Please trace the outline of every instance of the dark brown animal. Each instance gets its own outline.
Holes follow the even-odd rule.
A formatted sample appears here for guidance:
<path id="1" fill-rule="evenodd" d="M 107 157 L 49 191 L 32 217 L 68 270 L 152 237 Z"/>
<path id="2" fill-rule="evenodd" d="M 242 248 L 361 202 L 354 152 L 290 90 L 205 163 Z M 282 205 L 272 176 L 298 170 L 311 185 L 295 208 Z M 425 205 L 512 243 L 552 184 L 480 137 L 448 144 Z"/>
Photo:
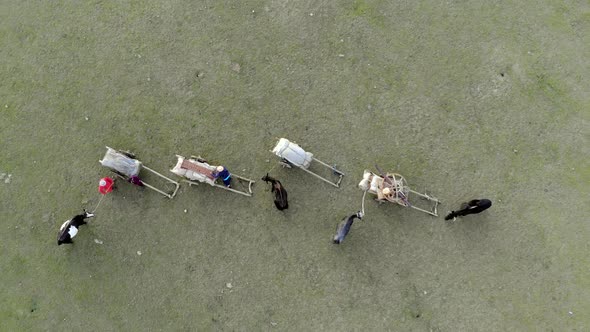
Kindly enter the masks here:
<path id="1" fill-rule="evenodd" d="M 271 184 L 271 191 L 274 195 L 274 201 L 275 205 L 278 210 L 283 210 L 288 209 L 288 205 L 287 192 L 281 183 L 281 182 L 271 177 L 267 174 L 261 179 L 264 181 Z"/>

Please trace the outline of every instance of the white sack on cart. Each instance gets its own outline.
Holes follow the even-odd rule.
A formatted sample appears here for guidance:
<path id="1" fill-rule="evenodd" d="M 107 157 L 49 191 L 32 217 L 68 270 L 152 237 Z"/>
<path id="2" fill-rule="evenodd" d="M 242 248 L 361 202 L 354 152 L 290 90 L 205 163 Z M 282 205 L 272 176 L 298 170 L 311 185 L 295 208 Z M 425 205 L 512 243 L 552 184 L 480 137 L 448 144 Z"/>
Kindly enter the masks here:
<path id="1" fill-rule="evenodd" d="M 298 145 L 284 138 L 281 138 L 275 147 L 272 152 L 281 158 L 288 160 L 293 165 L 307 169 L 310 165 L 313 157 L 313 154 L 305 151 Z"/>
<path id="2" fill-rule="evenodd" d="M 99 161 L 102 165 L 109 168 L 117 171 L 128 177 L 135 176 L 139 174 L 141 167 L 141 162 L 135 159 L 130 158 L 127 156 L 111 148 L 107 148 L 107 151 L 103 159 Z"/>

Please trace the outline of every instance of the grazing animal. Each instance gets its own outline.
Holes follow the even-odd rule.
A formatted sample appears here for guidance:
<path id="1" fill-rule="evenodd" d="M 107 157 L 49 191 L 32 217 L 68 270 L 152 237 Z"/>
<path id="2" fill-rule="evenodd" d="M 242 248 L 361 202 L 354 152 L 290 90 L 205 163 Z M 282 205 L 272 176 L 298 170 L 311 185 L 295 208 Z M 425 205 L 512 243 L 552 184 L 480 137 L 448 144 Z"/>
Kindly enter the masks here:
<path id="1" fill-rule="evenodd" d="M 288 205 L 287 192 L 283 186 L 282 186 L 281 182 L 271 177 L 267 174 L 261 179 L 264 181 L 271 184 L 271 191 L 274 195 L 274 201 L 275 205 L 278 210 L 283 210 L 288 209 Z"/>
<path id="2" fill-rule="evenodd" d="M 487 199 L 475 199 L 477 200 L 472 200 L 468 202 L 461 205 L 461 209 L 457 211 L 451 211 L 445 218 L 445 220 L 451 220 L 451 219 L 455 220 L 457 216 L 462 216 L 479 213 L 487 209 L 492 206 L 492 202 Z"/>
<path id="3" fill-rule="evenodd" d="M 358 212 L 348 217 L 345 217 L 337 227 L 336 231 L 336 235 L 334 236 L 333 241 L 336 244 L 341 244 L 344 239 L 349 232 L 355 218 L 362 220 L 363 214 L 361 211 Z"/>
<path id="4" fill-rule="evenodd" d="M 66 243 L 73 243 L 72 238 L 75 237 L 78 232 L 78 228 L 82 225 L 86 224 L 85 219 L 94 217 L 95 215 L 84 210 L 83 214 L 76 215 L 71 219 L 66 221 L 61 227 L 58 235 L 58 239 L 57 243 L 60 245 Z"/>

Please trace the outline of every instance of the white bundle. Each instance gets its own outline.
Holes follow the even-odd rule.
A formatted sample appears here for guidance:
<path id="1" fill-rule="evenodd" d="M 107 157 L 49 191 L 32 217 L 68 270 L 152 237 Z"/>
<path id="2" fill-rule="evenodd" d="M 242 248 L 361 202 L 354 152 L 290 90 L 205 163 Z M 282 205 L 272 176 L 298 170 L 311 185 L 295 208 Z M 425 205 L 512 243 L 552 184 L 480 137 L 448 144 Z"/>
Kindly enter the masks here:
<path id="1" fill-rule="evenodd" d="M 171 172 L 180 176 L 185 176 L 185 175 L 187 172 L 187 170 L 181 167 L 184 161 L 184 157 L 178 156 L 177 155 L 178 159 L 177 163 L 172 170 L 170 170 Z"/>
<path id="2" fill-rule="evenodd" d="M 380 177 L 373 175 L 373 177 L 370 186 L 370 190 L 376 192 L 378 191 L 378 188 L 381 183 L 382 183 L 382 179 Z"/>
<path id="3" fill-rule="evenodd" d="M 99 161 L 102 165 L 119 172 L 125 175 L 130 177 L 139 174 L 141 166 L 141 162 L 135 159 L 130 158 L 123 154 L 118 152 L 111 148 L 107 148 L 107 151 L 103 159 Z"/>
<path id="4" fill-rule="evenodd" d="M 370 186 L 369 185 L 370 181 L 371 173 L 367 171 L 365 171 L 363 175 L 363 178 L 359 184 L 359 188 L 364 191 L 366 191 L 368 190 Z"/>
<path id="5" fill-rule="evenodd" d="M 272 152 L 278 156 L 287 160 L 295 166 L 302 167 L 306 169 L 309 167 L 313 157 L 313 154 L 305 151 L 298 145 L 284 138 L 281 138 L 275 147 Z"/>

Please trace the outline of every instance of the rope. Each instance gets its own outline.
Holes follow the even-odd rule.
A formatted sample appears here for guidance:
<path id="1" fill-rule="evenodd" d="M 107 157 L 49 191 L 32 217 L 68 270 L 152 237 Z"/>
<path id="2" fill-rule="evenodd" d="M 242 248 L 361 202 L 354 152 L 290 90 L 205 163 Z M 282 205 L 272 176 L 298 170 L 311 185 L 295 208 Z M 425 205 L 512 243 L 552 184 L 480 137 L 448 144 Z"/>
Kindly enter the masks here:
<path id="1" fill-rule="evenodd" d="M 94 214 L 97 209 L 100 205 L 105 195 L 103 195 L 99 201 L 97 205 L 91 213 Z"/>
<path id="2" fill-rule="evenodd" d="M 100 199 L 97 205 L 91 213 L 94 214 L 96 210 L 97 210 L 105 196 L 107 195 L 105 193 Z M 105 190 L 108 191 L 113 185 L 114 187 L 115 182 L 114 180 L 113 183 Z"/>
<path id="3" fill-rule="evenodd" d="M 275 169 L 274 168 L 280 163 L 275 163 L 274 166 L 273 166 L 265 173 L 270 174 L 271 171 Z"/>
<path id="4" fill-rule="evenodd" d="M 364 218 L 365 213 L 364 206 L 365 198 L 367 191 L 364 191 L 362 199 L 361 212 Z"/>

